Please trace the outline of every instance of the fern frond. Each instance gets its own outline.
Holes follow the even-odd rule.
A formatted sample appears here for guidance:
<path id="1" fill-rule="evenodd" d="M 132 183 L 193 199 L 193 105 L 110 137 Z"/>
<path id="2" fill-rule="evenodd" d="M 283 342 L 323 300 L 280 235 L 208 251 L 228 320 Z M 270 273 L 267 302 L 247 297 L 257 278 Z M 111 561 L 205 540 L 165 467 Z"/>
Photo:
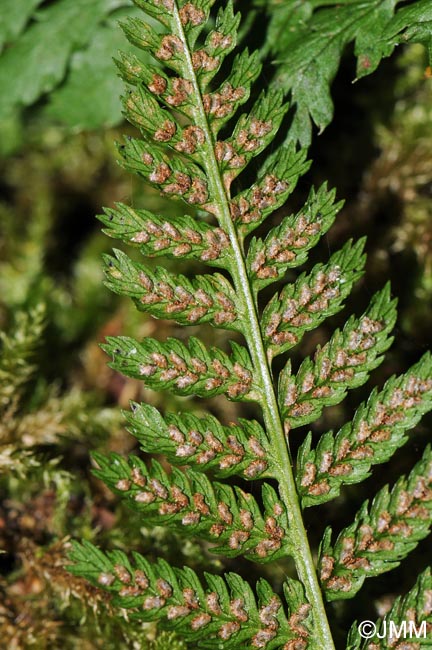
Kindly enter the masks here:
<path id="1" fill-rule="evenodd" d="M 179 415 L 169 413 L 163 418 L 157 409 L 149 405 L 132 403 L 130 412 L 125 412 L 125 416 L 130 426 L 129 430 L 140 442 L 144 451 L 151 453 L 163 453 L 172 464 L 187 465 L 203 471 L 212 471 L 216 476 L 225 477 L 238 475 L 247 480 L 263 478 L 268 475 L 271 458 L 269 440 L 264 430 L 257 422 L 240 419 L 238 424 L 223 427 L 214 416 L 209 415 L 199 418 L 192 414 L 186 413 Z"/>
<path id="2" fill-rule="evenodd" d="M 131 616 L 139 620 L 158 620 L 164 627 L 173 629 L 190 642 L 197 641 L 202 648 L 220 648 L 252 650 L 259 648 L 277 648 L 305 650 L 309 645 L 310 606 L 306 603 L 302 587 L 297 581 L 289 580 L 284 585 L 285 598 L 289 604 L 289 610 L 286 615 L 281 599 L 273 592 L 268 582 L 262 579 L 256 584 L 256 596 L 248 583 L 235 573 L 229 573 L 222 577 L 205 574 L 207 588 L 203 587 L 195 573 L 190 569 L 174 569 L 161 559 L 152 565 L 141 555 L 134 553 L 132 563 L 122 551 L 102 552 L 87 541 L 80 545 L 75 543 L 70 557 L 75 563 L 69 568 L 72 573 L 85 577 L 97 586 L 102 586 L 115 596 L 115 603 L 123 608 L 132 610 Z"/>
<path id="3" fill-rule="evenodd" d="M 147 522 L 172 527 L 184 535 L 196 535 L 216 544 L 212 550 L 228 557 L 235 557 L 241 554 L 254 561 L 267 562 L 286 555 L 289 549 L 286 532 L 288 525 L 285 509 L 273 488 L 265 484 L 262 491 L 263 509 L 259 507 L 254 497 L 240 489 L 210 480 L 203 474 L 189 469 L 186 473 L 174 468 L 169 476 L 158 462 L 153 460 L 150 468 L 137 456 L 129 456 L 128 462 L 116 453 L 107 458 L 99 453 L 93 456 L 100 468 L 93 473 L 104 481 L 112 490 L 122 495 L 130 507 L 142 514 Z"/>
<path id="4" fill-rule="evenodd" d="M 217 141 L 215 147 L 216 158 L 225 187 L 228 191 L 233 179 L 249 164 L 252 159 L 263 151 L 273 140 L 288 109 L 288 105 L 283 103 L 283 94 L 277 90 L 276 92 L 262 93 L 248 115 L 242 114 L 238 120 L 233 132 L 232 136 L 223 141 Z M 251 205 L 255 206 L 252 198 L 254 189 L 261 192 L 266 181 L 265 177 L 254 187 L 247 192 L 251 194 Z M 288 159 L 289 151 L 285 154 L 281 152 L 286 167 L 285 157 Z M 236 197 L 233 203 L 240 203 L 241 197 Z M 304 158 L 304 153 L 299 155 Z"/>
<path id="5" fill-rule="evenodd" d="M 248 100 L 250 95 L 250 86 L 257 78 L 261 69 L 258 52 L 250 53 L 246 50 L 235 57 L 231 71 L 218 89 L 203 94 L 203 103 L 212 133 L 215 137 L 224 124 L 234 115 L 238 108 Z M 121 53 L 121 60 L 116 62 L 124 79 L 133 86 L 143 83 L 168 107 L 175 106 L 177 111 L 190 117 L 192 115 L 187 90 L 190 90 L 190 85 L 180 78 L 172 78 L 165 75 L 161 69 L 151 65 L 143 66 L 142 62 L 134 55 Z"/>
<path id="6" fill-rule="evenodd" d="M 4 88 L 8 85 L 8 92 L 2 93 L 0 100 L 0 115 L 2 120 L 20 109 L 33 105 L 48 93 L 55 91 L 62 93 L 61 85 L 70 70 L 78 68 L 76 60 L 85 59 L 88 50 L 94 41 L 103 42 L 112 12 L 124 3 L 112 3 L 99 0 L 89 2 L 78 0 L 74 2 L 64 1 L 38 7 L 43 3 L 39 0 L 11 1 L 2 2 L 2 18 L 0 26 L 0 50 L 6 38 L 8 46 L 2 53 L 0 67 L 0 82 Z M 120 108 L 98 78 L 98 89 L 102 96 L 101 102 L 114 104 L 114 109 L 99 116 L 96 108 L 92 126 L 102 127 L 104 116 L 108 115 L 112 124 L 120 120 Z M 117 96 L 120 90 L 115 83 L 107 88 Z M 78 111 L 79 120 L 88 118 L 85 112 Z M 114 53 L 116 46 L 111 42 L 107 52 Z M 92 51 L 94 57 L 100 56 L 100 50 Z M 9 42 L 9 38 L 18 36 L 15 42 Z"/>
<path id="7" fill-rule="evenodd" d="M 417 463 L 408 476 L 400 478 L 390 492 L 387 486 L 376 494 L 370 507 L 366 501 L 357 514 L 353 523 L 342 530 L 333 546 L 331 546 L 331 530 L 327 529 L 322 542 L 320 562 L 321 578 L 328 600 L 339 598 L 350 598 L 360 589 L 366 577 L 375 576 L 392 569 L 417 546 L 417 543 L 429 534 L 432 524 L 432 453 L 430 445 L 426 450 L 421 461 Z"/>
<path id="8" fill-rule="evenodd" d="M 201 261 L 223 272 L 189 277 L 164 268 L 141 264 L 119 251 L 107 259 L 107 284 L 111 289 L 134 300 L 138 308 L 157 318 L 171 318 L 185 325 L 207 323 L 242 334 L 243 345 L 231 342 L 232 352 L 207 347 L 198 338 L 136 341 L 127 337 L 110 337 L 102 348 L 113 357 L 111 367 L 153 389 L 206 398 L 224 394 L 230 400 L 253 401 L 261 409 L 263 425 L 253 422 L 222 426 L 212 415 L 160 414 L 152 407 L 134 403 L 127 420 L 145 453 L 164 453 L 176 468 L 168 470 L 155 461 L 146 463 L 136 456 L 94 456 L 99 466 L 95 473 L 146 519 L 213 542 L 217 552 L 263 562 L 292 555 L 304 592 L 291 580 L 284 594 L 290 610 L 288 616 L 265 582 L 258 583 L 258 604 L 248 585 L 236 576 L 207 576 L 207 592 L 189 569 L 179 571 L 160 561 L 153 566 L 136 554 L 133 567 L 123 553 L 103 554 L 87 544 L 73 551 L 74 571 L 118 595 L 115 602 L 143 620 L 161 620 L 201 647 L 289 650 L 335 649 L 322 596 L 347 597 L 358 589 L 366 575 L 378 574 L 396 564 L 425 533 L 429 488 L 417 486 L 427 467 L 420 464 L 406 482 L 400 481 L 392 493 L 381 491 L 369 511 L 365 505 L 350 528 L 344 530 L 332 548 L 329 531 L 322 544 L 321 589 L 300 506 L 300 495 L 309 506 L 315 498 L 332 498 L 342 483 L 366 475 L 373 460 L 379 462 L 404 441 L 404 430 L 428 407 L 430 385 L 419 369 L 421 379 L 390 380 L 383 389 L 379 408 L 375 392 L 370 403 L 360 408 L 352 426 L 335 435 L 327 433 L 313 452 L 308 438 L 300 451 L 296 486 L 287 438 L 290 430 L 315 420 L 326 406 L 340 403 L 348 390 L 363 385 L 392 342 L 391 331 L 395 321 L 395 305 L 388 286 L 374 296 L 362 317 L 349 317 L 343 329 L 338 331 L 293 373 L 290 360 L 274 379 L 272 361 L 330 316 L 339 312 L 364 266 L 363 241 L 349 242 L 325 263 L 319 263 L 279 291 L 263 309 L 258 292 L 307 260 L 308 252 L 328 230 L 341 206 L 325 185 L 310 192 L 304 208 L 275 224 L 264 238 L 248 236 L 285 202 L 308 167 L 305 151 L 283 145 L 255 160 L 272 142 L 289 108 L 280 89 L 253 95 L 250 87 L 260 72 L 259 56 L 245 51 L 231 61 L 226 58 L 235 48 L 239 19 L 228 0 L 212 24 L 208 18 L 213 0 L 136 0 L 163 28 L 134 19 L 124 26 L 130 41 L 153 56 L 157 65 L 144 66 L 133 55 L 124 56 L 119 64 L 124 79 L 135 88 L 124 96 L 125 117 L 140 130 L 139 138 L 128 138 L 120 148 L 124 167 L 137 173 L 165 196 L 183 200 L 197 215 L 171 218 L 119 205 L 101 217 L 108 234 L 138 247 L 145 256 Z M 264 483 L 259 494 L 225 484 L 223 478 L 274 479 L 276 488 Z M 418 502 L 413 521 L 408 521 L 412 502 L 399 514 L 397 498 L 411 491 Z M 380 449 L 395 409 L 399 425 Z M 246 186 L 253 164 L 260 168 L 253 183 Z M 322 46 L 322 34 L 309 33 L 307 38 Z M 350 534 L 353 541 L 349 553 L 343 543 Z M 369 537 L 365 549 L 361 545 L 367 527 Z M 316 102 L 313 107 L 319 115 L 324 105 Z M 238 109 L 252 97 L 244 114 Z M 399 525 L 400 539 L 391 539 Z M 330 13 L 318 12 L 326 21 Z"/>
<path id="9" fill-rule="evenodd" d="M 306 159 L 306 150 L 296 151 L 294 147 L 282 147 L 269 157 L 258 174 L 258 180 L 249 188 L 239 193 L 230 200 L 229 207 L 231 218 L 236 226 L 238 235 L 241 239 L 258 227 L 270 214 L 283 205 L 288 197 L 294 190 L 299 179 L 310 168 L 310 163 Z M 229 166 L 223 169 L 237 168 L 241 171 L 243 164 L 243 158 L 239 161 L 232 146 L 225 142 L 217 142 L 215 150 L 217 159 L 222 161 L 226 159 Z M 227 178 L 231 177 L 227 171 Z M 287 238 L 289 233 L 284 233 Z"/>
<path id="10" fill-rule="evenodd" d="M 181 198 L 191 205 L 201 206 L 205 209 L 216 209 L 212 202 L 208 203 L 209 194 L 206 175 L 197 164 L 175 157 L 170 157 L 152 144 L 138 139 L 131 138 L 124 144 L 119 147 L 120 154 L 123 158 L 123 165 L 125 169 L 139 174 L 150 184 L 159 189 L 167 196 L 173 198 Z"/>
<path id="11" fill-rule="evenodd" d="M 369 476 L 371 465 L 386 462 L 407 440 L 406 431 L 414 427 L 425 413 L 432 409 L 432 381 L 430 377 L 431 357 L 427 352 L 407 373 L 399 377 L 391 377 L 379 393 L 375 388 L 367 401 L 359 406 L 352 421 L 344 425 L 335 436 L 331 431 L 323 434 L 319 440 L 315 449 L 311 450 L 311 435 L 307 437 L 299 450 L 297 462 L 297 486 L 305 507 L 319 504 L 334 498 L 338 495 L 342 485 L 360 482 Z"/>
<path id="12" fill-rule="evenodd" d="M 237 109 L 249 99 L 251 84 L 255 81 L 259 74 L 261 69 L 258 52 L 250 53 L 246 50 L 235 57 L 231 71 L 226 79 L 217 90 L 203 94 L 203 103 L 212 133 L 215 137 L 227 121 L 236 113 Z"/>
<path id="13" fill-rule="evenodd" d="M 344 398 L 348 389 L 360 386 L 367 381 L 370 372 L 379 365 L 382 359 L 381 354 L 387 350 L 393 339 L 388 334 L 392 330 L 396 317 L 396 301 L 390 299 L 390 288 L 388 285 L 375 295 L 365 313 L 358 320 L 351 316 L 342 331 L 336 330 L 329 342 L 317 350 L 313 362 L 309 357 L 303 361 L 296 375 L 291 374 L 291 365 L 289 361 L 281 374 L 279 382 L 279 395 L 280 407 L 284 417 L 286 430 L 306 424 L 316 419 L 320 414 L 324 406 L 337 404 Z"/>

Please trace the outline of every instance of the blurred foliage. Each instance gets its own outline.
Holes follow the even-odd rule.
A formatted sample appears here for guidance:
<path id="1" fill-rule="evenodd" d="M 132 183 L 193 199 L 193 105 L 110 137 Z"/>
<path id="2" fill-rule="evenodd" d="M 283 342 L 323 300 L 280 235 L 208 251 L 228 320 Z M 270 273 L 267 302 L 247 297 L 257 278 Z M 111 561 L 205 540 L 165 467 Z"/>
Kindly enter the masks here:
<path id="1" fill-rule="evenodd" d="M 384 273 L 392 277 L 395 292 L 401 297 L 400 320 L 404 333 L 421 344 L 429 342 L 432 325 L 432 162 L 430 154 L 432 146 L 432 73 L 421 46 L 411 46 L 398 60 L 399 69 L 403 71 L 395 87 L 395 106 L 389 121 L 377 123 L 375 140 L 380 153 L 364 176 L 358 209 L 357 219 L 363 223 L 367 222 L 379 234 L 370 261 L 376 272 Z M 403 267 L 408 271 L 406 275 L 399 273 Z M 386 228 L 380 227 L 384 216 Z"/>
<path id="2" fill-rule="evenodd" d="M 124 429 L 121 408 L 128 408 L 129 399 L 141 399 L 167 410 L 198 409 L 192 400 L 153 393 L 108 369 L 99 344 L 106 335 L 126 334 L 136 337 L 186 335 L 170 322 L 149 320 L 103 287 L 101 253 L 111 250 L 111 242 L 102 234 L 93 214 L 120 200 L 163 213 L 177 209 L 117 167 L 114 143 L 127 128 L 70 133 L 70 129 L 95 129 L 120 122 L 120 83 L 113 72 L 111 57 L 127 43 L 114 24 L 121 12 L 130 11 L 130 3 L 122 0 L 80 1 L 3 0 L 0 21 L 0 81 L 5 88 L 8 76 L 18 79 L 12 94 L 3 93 L 0 102 L 0 411 L 0 637 L 8 650 L 44 649 L 186 650 L 173 635 L 156 635 L 154 628 L 111 616 L 110 602 L 102 593 L 64 571 L 69 537 L 85 538 L 107 547 L 133 549 L 202 571 L 223 569 L 203 545 L 191 544 L 160 528 L 151 528 L 128 511 L 91 473 L 90 451 L 129 453 L 134 442 Z M 405 364 L 406 340 L 410 341 L 409 354 L 416 355 L 416 346 L 429 345 L 432 328 L 432 235 L 431 214 L 432 80 L 423 49 L 413 46 L 397 59 L 396 74 L 379 77 L 388 94 L 383 98 L 383 119 L 374 118 L 374 98 L 365 82 L 350 90 L 374 124 L 375 152 L 363 155 L 370 142 L 362 141 L 363 150 L 353 151 L 352 134 L 360 126 L 353 118 L 335 119 L 330 136 L 342 145 L 329 151 L 324 137 L 315 145 L 312 181 L 326 175 L 354 191 L 336 229 L 319 251 L 325 257 L 334 240 L 369 232 L 370 253 L 366 293 L 392 275 L 394 293 L 402 297 L 399 340 L 385 371 L 389 374 Z M 391 600 L 410 578 L 398 571 L 373 592 L 365 591 L 362 614 Z M 366 495 L 361 490 L 355 495 L 349 491 L 326 511 L 328 522 L 341 518 Z M 236 419 L 238 406 L 213 400 L 207 406 L 225 422 Z M 346 417 L 346 412 L 329 409 L 317 427 L 326 428 Z M 327 336 L 325 328 L 307 340 L 300 354 L 307 353 Z M 202 327 L 208 343 L 223 345 L 223 333 Z M 310 514 L 310 533 L 318 538 L 323 524 Z M 88 31 L 74 28 L 78 15 L 88 21 Z M 59 24 L 59 7 L 68 7 L 68 22 Z M 31 58 L 36 67 L 19 69 L 21 57 Z M 292 567 L 281 562 L 274 570 L 288 574 Z M 338 76 L 333 90 L 338 94 L 346 81 Z M 37 43 L 50 41 L 53 47 L 34 50 Z M 333 613 L 343 626 L 344 609 Z M 354 158 L 353 169 L 339 163 Z"/>
<path id="3" fill-rule="evenodd" d="M 120 96 L 123 91 L 122 83 L 113 72 L 112 58 L 117 55 L 118 50 L 133 50 L 118 27 L 118 21 L 127 16 L 137 15 L 138 11 L 129 0 L 58 0 L 51 2 L 44 0 L 2 0 L 0 20 L 0 86 L 10 90 L 0 95 L 0 131 L 13 131 L 12 135 L 2 146 L 3 151 L 22 143 L 24 135 L 20 114 L 24 108 L 32 105 L 53 120 L 75 129 L 87 129 L 115 125 L 121 121 L 121 109 Z M 7 83 L 11 78 L 15 79 L 13 85 Z"/>

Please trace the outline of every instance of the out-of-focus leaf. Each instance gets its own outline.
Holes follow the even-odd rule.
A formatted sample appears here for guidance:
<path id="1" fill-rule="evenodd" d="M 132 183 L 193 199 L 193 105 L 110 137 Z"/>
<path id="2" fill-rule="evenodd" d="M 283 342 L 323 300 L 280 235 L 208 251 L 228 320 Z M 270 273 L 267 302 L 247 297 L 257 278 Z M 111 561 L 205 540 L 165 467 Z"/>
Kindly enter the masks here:
<path id="1" fill-rule="evenodd" d="M 29 105 L 34 102 L 43 94 L 52 90 L 64 77 L 71 53 L 85 46 L 94 36 L 95 28 L 104 16 L 120 5 L 129 4 L 126 0 L 61 0 L 36 13 L 36 20 L 20 38 L 4 52 L 0 59 L 0 86 L 2 90 L 0 97 L 0 116 L 9 114 L 11 109 L 20 105 Z"/>
<path id="2" fill-rule="evenodd" d="M 135 50 L 125 38 L 117 23 L 121 12 L 115 12 L 109 19 L 106 24 L 98 27 L 88 48 L 74 53 L 71 60 L 70 72 L 64 83 L 52 94 L 49 105 L 46 112 L 49 117 L 59 121 L 72 128 L 85 129 L 91 129 L 103 126 L 111 126 L 119 122 L 122 117 L 122 107 L 120 99 L 124 86 L 120 79 L 116 75 L 112 57 L 117 56 L 118 50 L 129 52 Z M 140 11 L 130 9 L 128 15 L 139 15 Z"/>
<path id="3" fill-rule="evenodd" d="M 0 52 L 6 42 L 17 37 L 21 32 L 37 6 L 41 4 L 42 0 L 2 0 L 0 16 Z"/>

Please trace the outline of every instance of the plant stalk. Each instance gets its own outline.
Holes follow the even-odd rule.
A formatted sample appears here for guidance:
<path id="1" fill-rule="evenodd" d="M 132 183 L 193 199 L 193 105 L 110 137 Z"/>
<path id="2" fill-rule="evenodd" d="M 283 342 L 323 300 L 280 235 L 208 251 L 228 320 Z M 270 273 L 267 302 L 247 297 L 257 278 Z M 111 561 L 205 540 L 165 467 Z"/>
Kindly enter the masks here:
<path id="1" fill-rule="evenodd" d="M 308 538 L 303 522 L 303 518 L 293 472 L 292 463 L 281 420 L 271 372 L 263 342 L 256 305 L 249 284 L 243 249 L 239 241 L 229 208 L 229 198 L 219 171 L 214 149 L 214 143 L 205 112 L 188 45 L 175 0 L 174 5 L 174 14 L 178 33 L 184 45 L 186 65 L 184 72 L 193 85 L 196 98 L 194 116 L 196 123 L 205 133 L 205 166 L 209 182 L 209 189 L 219 208 L 219 225 L 228 233 L 233 253 L 233 261 L 230 270 L 238 297 L 249 320 L 249 326 L 244 333 L 255 370 L 261 378 L 263 416 L 267 432 L 275 452 L 274 465 L 276 469 L 275 477 L 278 481 L 280 495 L 286 507 L 289 524 L 289 534 L 298 576 L 304 586 L 307 599 L 312 607 L 313 633 L 316 644 L 326 650 L 335 650 L 322 595 Z"/>

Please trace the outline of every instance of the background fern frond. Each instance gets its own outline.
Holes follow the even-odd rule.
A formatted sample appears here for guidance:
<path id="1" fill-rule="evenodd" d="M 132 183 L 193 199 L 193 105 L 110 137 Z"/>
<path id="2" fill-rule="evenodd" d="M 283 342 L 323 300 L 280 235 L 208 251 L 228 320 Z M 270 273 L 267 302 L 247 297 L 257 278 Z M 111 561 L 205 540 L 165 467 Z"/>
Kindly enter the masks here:
<path id="1" fill-rule="evenodd" d="M 311 143 L 312 122 L 322 131 L 330 122 L 333 116 L 333 104 L 330 92 L 330 86 L 339 68 L 339 63 L 348 44 L 354 41 L 354 54 L 357 59 L 356 77 L 360 78 L 374 72 L 384 57 L 388 57 L 401 42 L 420 42 L 430 49 L 430 25 L 432 14 L 428 0 L 417 0 L 409 6 L 397 8 L 398 1 L 385 2 L 374 0 L 347 3 L 331 2 L 322 7 L 322 3 L 286 3 L 282 5 L 276 0 L 264 3 L 270 19 L 269 29 L 267 33 L 267 46 L 276 62 L 274 84 L 291 95 L 295 110 L 293 122 L 287 136 L 290 141 L 297 140 L 305 147 Z"/>

